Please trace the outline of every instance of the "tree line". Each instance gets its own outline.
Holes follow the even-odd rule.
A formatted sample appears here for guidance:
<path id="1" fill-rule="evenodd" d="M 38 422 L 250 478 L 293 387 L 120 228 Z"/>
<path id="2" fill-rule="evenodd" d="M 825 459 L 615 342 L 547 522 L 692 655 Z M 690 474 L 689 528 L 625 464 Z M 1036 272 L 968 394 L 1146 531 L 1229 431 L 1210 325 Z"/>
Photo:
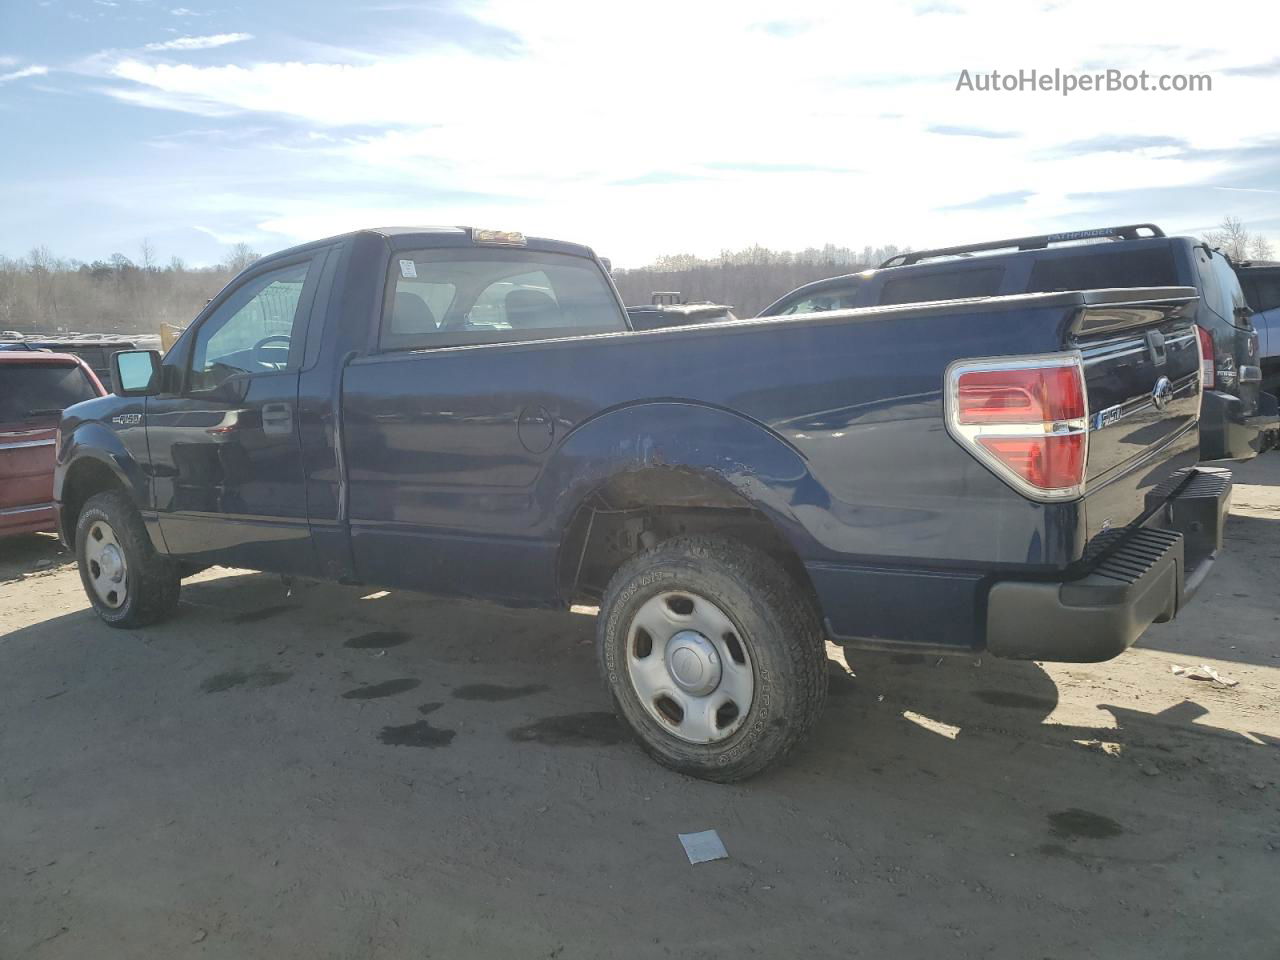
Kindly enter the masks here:
<path id="1" fill-rule="evenodd" d="M 134 259 L 118 252 L 104 260 L 85 262 L 57 257 L 46 246 L 35 247 L 23 258 L 0 257 L 0 330 L 27 333 L 100 333 L 157 334 L 162 323 L 184 327 L 233 276 L 259 256 L 245 244 L 237 244 L 229 249 L 222 263 L 212 267 L 189 267 L 177 256 L 160 265 L 154 247 L 144 239 Z"/>
<path id="2" fill-rule="evenodd" d="M 161 323 L 184 327 L 234 275 L 259 257 L 244 243 L 229 248 L 220 265 L 190 268 L 178 256 L 161 265 L 153 245 L 144 240 L 133 258 L 120 253 L 89 263 L 57 257 L 42 245 L 19 259 L 0 256 L 0 330 L 48 333 L 158 333 Z M 911 250 L 892 245 L 853 247 L 829 244 L 797 251 L 778 251 L 757 245 L 707 258 L 686 254 L 661 256 L 645 267 L 614 269 L 613 277 L 627 305 L 647 304 L 655 291 L 678 291 L 686 300 L 707 300 L 732 306 L 739 316 L 750 317 L 779 297 L 804 283 L 876 267 L 887 258 Z M 1263 235 L 1249 232 L 1238 218 L 1225 217 L 1217 229 L 1205 233 L 1202 239 L 1238 260 L 1272 258 L 1273 248 Z"/>
<path id="3" fill-rule="evenodd" d="M 653 292 L 678 290 L 686 300 L 707 300 L 731 306 L 739 316 L 750 317 L 792 289 L 812 281 L 875 267 L 889 257 L 908 250 L 891 245 L 857 249 L 829 244 L 800 251 L 776 251 L 756 245 L 735 251 L 725 251 L 715 258 L 701 258 L 688 254 L 660 257 L 646 267 L 613 270 L 613 278 L 626 305 L 649 304 Z"/>

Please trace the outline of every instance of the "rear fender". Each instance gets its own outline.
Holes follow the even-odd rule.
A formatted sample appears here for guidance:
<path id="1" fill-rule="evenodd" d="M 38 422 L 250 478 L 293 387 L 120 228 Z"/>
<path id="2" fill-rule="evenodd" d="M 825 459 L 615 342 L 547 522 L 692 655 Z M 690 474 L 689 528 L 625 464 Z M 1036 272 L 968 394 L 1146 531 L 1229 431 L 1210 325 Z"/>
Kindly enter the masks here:
<path id="1" fill-rule="evenodd" d="M 801 556 L 812 553 L 813 540 L 796 516 L 796 505 L 828 501 L 827 494 L 812 477 L 803 458 L 790 444 L 761 424 L 721 408 L 689 402 L 665 401 L 632 405 L 605 412 L 575 428 L 556 451 L 539 478 L 535 494 L 553 531 L 564 531 L 582 502 L 603 484 L 621 474 L 661 468 L 692 471 L 730 489 L 751 506 L 761 511 Z"/>

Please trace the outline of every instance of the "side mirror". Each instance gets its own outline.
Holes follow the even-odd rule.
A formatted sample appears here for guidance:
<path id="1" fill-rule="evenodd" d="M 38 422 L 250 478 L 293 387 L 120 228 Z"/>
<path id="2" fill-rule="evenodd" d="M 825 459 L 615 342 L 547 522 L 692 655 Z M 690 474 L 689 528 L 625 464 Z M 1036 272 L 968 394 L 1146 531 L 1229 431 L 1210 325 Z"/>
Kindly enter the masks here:
<path id="1" fill-rule="evenodd" d="M 111 361 L 113 392 L 121 396 L 144 396 L 158 394 L 160 385 L 161 358 L 159 352 L 154 350 L 130 350 L 117 352 L 112 355 Z"/>

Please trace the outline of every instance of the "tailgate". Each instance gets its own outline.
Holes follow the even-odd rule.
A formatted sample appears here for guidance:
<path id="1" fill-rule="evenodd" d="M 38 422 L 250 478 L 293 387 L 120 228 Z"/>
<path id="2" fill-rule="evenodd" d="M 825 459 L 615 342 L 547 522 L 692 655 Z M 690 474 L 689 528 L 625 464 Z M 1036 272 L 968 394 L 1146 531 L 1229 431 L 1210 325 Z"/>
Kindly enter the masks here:
<path id="1" fill-rule="evenodd" d="M 1198 294 L 1193 287 L 1088 291 L 1069 332 L 1069 346 L 1079 350 L 1083 358 L 1089 417 L 1087 476 L 1088 523 L 1091 535 L 1103 529 L 1126 526 L 1143 516 L 1145 494 L 1177 470 L 1195 462 L 1201 401 L 1199 341 L 1193 319 Z"/>

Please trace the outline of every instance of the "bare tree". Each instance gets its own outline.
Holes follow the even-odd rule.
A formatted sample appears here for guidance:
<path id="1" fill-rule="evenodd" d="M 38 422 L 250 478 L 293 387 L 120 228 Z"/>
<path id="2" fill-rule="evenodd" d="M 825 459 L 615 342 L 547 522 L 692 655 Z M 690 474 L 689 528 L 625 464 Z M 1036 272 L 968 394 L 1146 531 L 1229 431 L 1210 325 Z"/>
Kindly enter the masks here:
<path id="1" fill-rule="evenodd" d="M 1218 229 L 1204 233 L 1203 238 L 1207 244 L 1220 250 L 1233 260 L 1243 260 L 1248 258 L 1248 250 L 1251 237 L 1240 218 L 1228 215 L 1223 218 Z"/>
<path id="2" fill-rule="evenodd" d="M 148 238 L 144 237 L 141 242 L 139 250 L 140 258 L 140 266 L 145 271 L 150 272 L 156 269 L 156 265 L 155 248 Z"/>
<path id="3" fill-rule="evenodd" d="M 246 243 L 240 242 L 230 247 L 224 265 L 227 270 L 235 275 L 260 258 L 260 254 L 255 251 Z"/>
<path id="4" fill-rule="evenodd" d="M 1248 250 L 1249 259 L 1260 260 L 1271 260 L 1274 256 L 1274 251 L 1270 242 L 1261 234 L 1254 234 L 1249 243 Z"/>

